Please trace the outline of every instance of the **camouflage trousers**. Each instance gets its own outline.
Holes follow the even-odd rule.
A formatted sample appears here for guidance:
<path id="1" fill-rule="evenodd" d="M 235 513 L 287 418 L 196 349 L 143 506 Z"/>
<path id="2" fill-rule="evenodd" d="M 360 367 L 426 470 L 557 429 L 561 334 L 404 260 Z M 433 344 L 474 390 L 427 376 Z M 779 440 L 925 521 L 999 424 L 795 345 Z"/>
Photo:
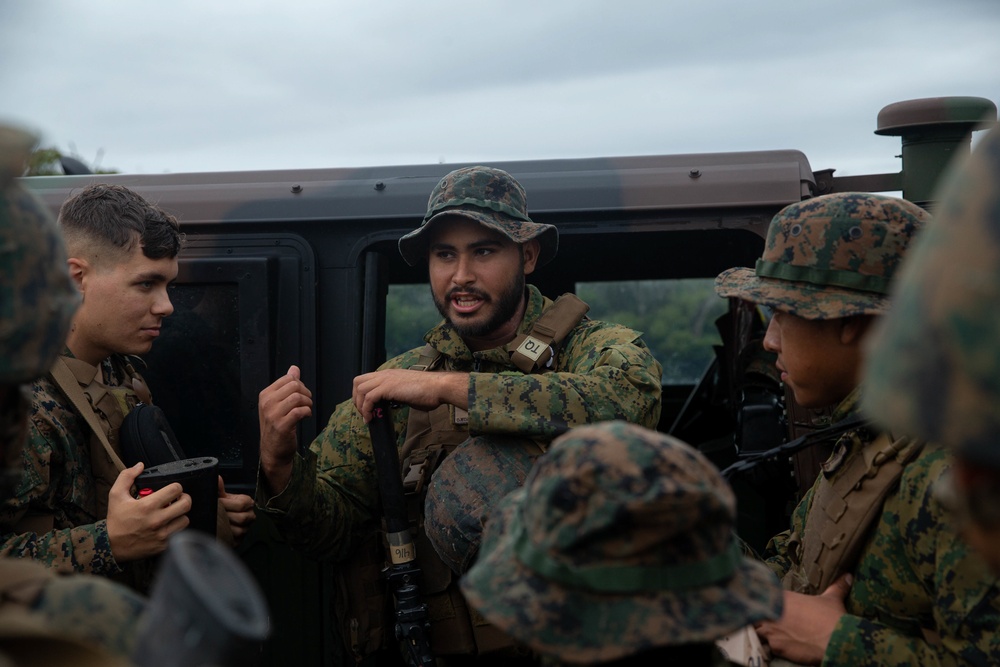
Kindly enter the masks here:
<path id="1" fill-rule="evenodd" d="M 457 574 L 462 574 L 472 565 L 479 549 L 483 528 L 491 510 L 510 492 L 522 486 L 535 461 L 547 448 L 531 439 L 507 436 L 478 436 L 470 438 L 459 445 L 444 460 L 430 480 L 424 504 L 424 532 L 441 559 Z"/>

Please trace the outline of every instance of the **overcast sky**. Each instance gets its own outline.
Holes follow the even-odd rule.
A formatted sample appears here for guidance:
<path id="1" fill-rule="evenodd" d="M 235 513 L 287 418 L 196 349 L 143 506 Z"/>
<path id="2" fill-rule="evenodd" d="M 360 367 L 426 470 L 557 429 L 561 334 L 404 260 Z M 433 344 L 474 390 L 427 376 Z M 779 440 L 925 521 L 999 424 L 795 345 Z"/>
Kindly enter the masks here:
<path id="1" fill-rule="evenodd" d="M 900 139 L 873 135 L 879 110 L 892 101 L 965 94 L 1000 101 L 1000 0 L 836 0 L 832 2 L 717 0 L 674 2 L 670 0 L 506 0 L 490 2 L 359 0 L 189 0 L 151 1 L 5 0 L 0 4 L 0 119 L 27 126 L 42 135 L 42 143 L 100 166 L 132 173 L 331 167 L 794 148 L 804 151 L 814 169 L 836 168 L 838 175 L 899 171 Z"/>

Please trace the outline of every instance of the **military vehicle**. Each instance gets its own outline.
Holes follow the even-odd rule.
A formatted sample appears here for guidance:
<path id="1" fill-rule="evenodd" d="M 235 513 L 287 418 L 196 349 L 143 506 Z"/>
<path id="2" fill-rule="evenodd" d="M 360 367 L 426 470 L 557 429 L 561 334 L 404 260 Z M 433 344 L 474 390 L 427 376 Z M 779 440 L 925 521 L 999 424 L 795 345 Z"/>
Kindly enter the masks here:
<path id="1" fill-rule="evenodd" d="M 436 321 L 423 269 L 406 266 L 397 249 L 397 239 L 420 224 L 429 194 L 440 177 L 463 164 L 437 164 L 370 168 L 145 175 L 88 175 L 24 179 L 55 212 L 68 196 L 91 181 L 116 182 L 132 188 L 180 218 L 187 240 L 172 296 L 176 309 L 147 359 L 149 383 L 189 456 L 217 456 L 228 488 L 253 494 L 258 462 L 257 393 L 295 363 L 314 394 L 314 417 L 301 424 L 300 444 L 307 447 L 336 405 L 350 395 L 352 378 L 405 348 L 419 346 L 423 331 Z M 591 316 L 623 322 L 642 331 L 665 368 L 661 429 L 703 447 L 721 466 L 765 444 L 771 446 L 810 421 L 786 403 L 782 392 L 766 382 L 740 386 L 736 379 L 740 349 L 762 329 L 761 313 L 741 313 L 713 295 L 712 279 L 731 266 L 754 266 L 772 215 L 790 203 L 833 191 L 901 192 L 905 198 L 929 207 L 936 181 L 952 157 L 969 152 L 971 131 L 996 118 L 996 105 L 982 98 L 931 98 L 890 104 L 879 113 L 875 133 L 902 136 L 902 169 L 898 172 L 838 178 L 833 169 L 815 170 L 804 153 L 792 150 L 489 163 L 512 173 L 525 187 L 532 219 L 558 226 L 561 244 L 557 257 L 531 279 L 549 297 L 575 291 L 592 304 Z M 262 518 L 239 552 L 261 583 L 270 604 L 273 632 L 261 664 L 337 665 L 343 650 L 331 613 L 333 566 L 306 560 L 289 549 Z M 742 533 L 757 546 L 787 524 L 787 506 L 799 485 L 811 483 L 810 463 L 785 461 L 759 479 L 740 483 Z M 728 315 L 718 332 L 714 316 Z"/>

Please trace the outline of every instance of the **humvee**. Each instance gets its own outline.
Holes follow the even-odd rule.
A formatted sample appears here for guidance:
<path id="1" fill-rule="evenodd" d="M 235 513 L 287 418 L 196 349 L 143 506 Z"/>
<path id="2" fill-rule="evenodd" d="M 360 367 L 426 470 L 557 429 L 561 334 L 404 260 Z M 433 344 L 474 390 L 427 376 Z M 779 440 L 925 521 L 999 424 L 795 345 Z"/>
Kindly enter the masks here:
<path id="1" fill-rule="evenodd" d="M 300 424 L 299 443 L 306 448 L 337 404 L 350 395 L 352 379 L 406 348 L 420 345 L 423 331 L 436 321 L 423 268 L 406 266 L 397 250 L 397 239 L 420 224 L 430 191 L 442 176 L 463 163 L 363 168 L 140 175 L 37 177 L 23 180 L 56 212 L 68 195 L 94 180 L 130 186 L 180 219 L 187 240 L 171 295 L 176 309 L 147 359 L 146 374 L 188 456 L 217 456 L 228 489 L 253 495 L 258 465 L 257 393 L 296 363 L 314 396 L 314 416 Z M 748 427 L 778 444 L 798 423 L 780 390 L 751 400 L 725 390 L 725 348 L 739 342 L 712 323 L 727 314 L 727 304 L 712 292 L 712 278 L 731 266 L 752 266 L 761 253 L 769 221 L 784 205 L 837 191 L 901 192 L 909 200 L 930 207 L 935 184 L 952 157 L 969 152 L 971 131 L 996 118 L 996 105 L 982 98 L 936 98 L 893 103 L 879 112 L 876 133 L 902 136 L 902 169 L 898 172 L 838 178 L 833 169 L 815 170 L 804 153 L 792 150 L 489 163 L 510 172 L 526 189 L 532 219 L 559 227 L 559 255 L 530 278 L 549 297 L 575 291 L 591 304 L 593 317 L 618 321 L 640 330 L 665 367 L 661 429 L 701 447 L 722 465 L 746 453 Z M 331 610 L 334 565 L 307 560 L 286 546 L 268 521 L 261 517 L 238 551 L 262 586 L 271 609 L 272 637 L 264 648 L 261 664 L 339 665 L 345 656 Z M 742 536 L 755 547 L 787 525 L 787 510 L 797 488 L 811 481 L 807 467 L 783 461 L 765 483 L 743 482 L 739 488 Z"/>

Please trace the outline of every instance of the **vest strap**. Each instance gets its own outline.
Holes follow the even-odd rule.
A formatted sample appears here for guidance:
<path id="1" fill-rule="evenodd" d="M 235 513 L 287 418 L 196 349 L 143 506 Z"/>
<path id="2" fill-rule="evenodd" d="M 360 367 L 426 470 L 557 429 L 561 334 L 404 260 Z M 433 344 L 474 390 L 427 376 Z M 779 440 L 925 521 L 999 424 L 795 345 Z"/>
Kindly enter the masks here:
<path id="1" fill-rule="evenodd" d="M 514 364 L 524 373 L 543 372 L 554 367 L 556 350 L 568 334 L 584 317 L 590 307 L 573 293 L 565 293 L 540 315 L 527 334 L 518 334 L 506 347 Z"/>

